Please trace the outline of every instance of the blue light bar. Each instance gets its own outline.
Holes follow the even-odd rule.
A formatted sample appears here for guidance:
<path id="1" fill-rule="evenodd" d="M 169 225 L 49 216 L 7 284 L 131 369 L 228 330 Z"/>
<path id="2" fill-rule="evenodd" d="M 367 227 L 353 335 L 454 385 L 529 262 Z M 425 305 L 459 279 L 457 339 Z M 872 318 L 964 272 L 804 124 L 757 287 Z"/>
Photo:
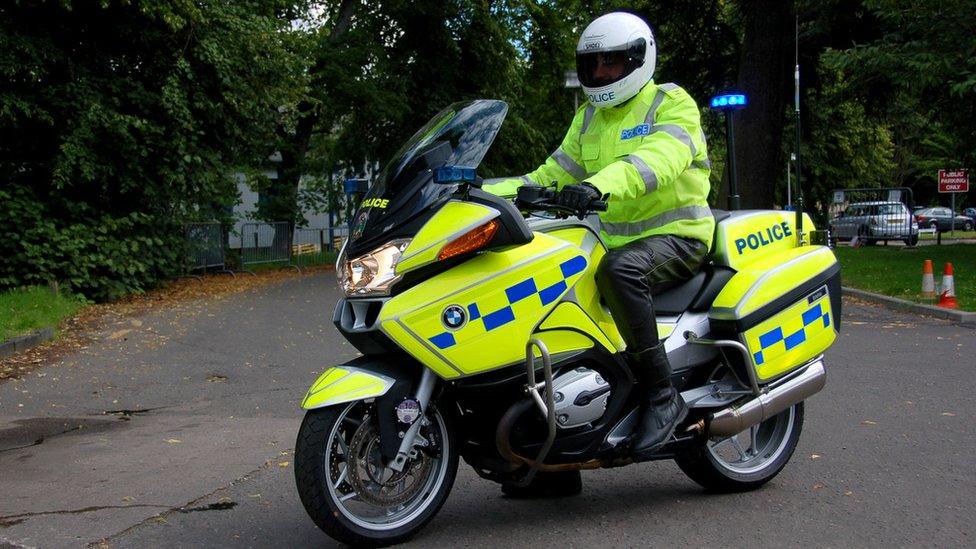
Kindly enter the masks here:
<path id="1" fill-rule="evenodd" d="M 711 100 L 711 109 L 722 110 L 744 108 L 747 104 L 747 97 L 743 94 L 729 94 L 713 97 Z"/>
<path id="2" fill-rule="evenodd" d="M 344 179 L 344 192 L 347 194 L 364 193 L 368 190 L 369 182 L 367 179 L 355 178 Z"/>
<path id="3" fill-rule="evenodd" d="M 475 168 L 456 166 L 442 166 L 434 170 L 434 175 L 433 179 L 435 184 L 446 184 L 455 183 L 472 182 L 476 180 L 476 172 Z"/>

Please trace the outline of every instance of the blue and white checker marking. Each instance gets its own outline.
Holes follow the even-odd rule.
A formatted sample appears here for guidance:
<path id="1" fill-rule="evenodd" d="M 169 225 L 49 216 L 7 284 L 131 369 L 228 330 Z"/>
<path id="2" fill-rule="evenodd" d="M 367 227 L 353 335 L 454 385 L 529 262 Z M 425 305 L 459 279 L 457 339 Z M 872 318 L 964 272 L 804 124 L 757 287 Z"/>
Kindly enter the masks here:
<path id="1" fill-rule="evenodd" d="M 785 350 L 789 351 L 799 345 L 806 341 L 806 327 L 819 320 L 822 321 L 823 328 L 828 328 L 830 325 L 830 316 L 829 312 L 823 312 L 820 303 L 809 309 L 802 314 L 803 326 L 797 331 L 784 337 L 784 335 L 781 327 L 775 328 L 766 333 L 761 335 L 759 339 L 761 350 L 753 354 L 757 366 L 764 363 L 763 351 L 782 341 L 785 346 Z"/>
<path id="2" fill-rule="evenodd" d="M 584 256 L 576 256 L 559 264 L 563 279 L 545 288 L 538 289 L 535 280 L 530 277 L 505 289 L 508 305 L 490 313 L 482 315 L 476 302 L 467 305 L 469 324 L 480 319 L 486 332 L 490 332 L 515 320 L 516 318 L 512 305 L 520 301 L 537 295 L 543 307 L 558 299 L 568 288 L 566 280 L 586 269 L 587 263 Z M 446 349 L 455 345 L 456 341 L 453 332 L 446 331 L 429 338 L 432 343 L 440 349 Z"/>

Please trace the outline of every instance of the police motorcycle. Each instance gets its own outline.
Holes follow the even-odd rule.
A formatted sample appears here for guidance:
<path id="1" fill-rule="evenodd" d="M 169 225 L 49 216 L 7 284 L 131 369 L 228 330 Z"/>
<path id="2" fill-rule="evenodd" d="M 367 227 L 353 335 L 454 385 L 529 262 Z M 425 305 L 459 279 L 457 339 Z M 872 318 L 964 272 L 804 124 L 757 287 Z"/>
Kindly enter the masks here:
<path id="1" fill-rule="evenodd" d="M 296 484 L 305 509 L 316 524 L 334 539 L 351 544 L 385 545 L 403 541 L 420 530 L 446 502 L 462 457 L 483 479 L 523 487 L 537 474 L 632 465 L 626 442 L 636 423 L 639 389 L 623 358 L 624 344 L 597 291 L 593 275 L 606 250 L 599 235 L 599 221 L 592 211 L 566 212 L 551 204 L 552 190 L 534 186 L 521 187 L 515 203 L 482 191 L 476 171 L 508 112 L 502 101 L 479 100 L 452 104 L 416 133 L 397 153 L 367 191 L 337 263 L 338 282 L 345 295 L 334 308 L 334 325 L 363 355 L 325 370 L 309 389 L 301 405 L 307 411 L 295 444 Z M 793 214 L 779 211 L 716 212 L 715 242 L 706 266 L 692 279 L 654 298 L 659 332 L 673 368 L 673 382 L 690 408 L 687 418 L 652 459 L 673 459 L 690 478 L 712 492 L 744 491 L 762 486 L 784 469 L 798 443 L 804 419 L 804 400 L 824 388 L 825 368 L 822 355 L 838 334 L 841 311 L 839 266 L 829 247 L 805 244 Z"/>

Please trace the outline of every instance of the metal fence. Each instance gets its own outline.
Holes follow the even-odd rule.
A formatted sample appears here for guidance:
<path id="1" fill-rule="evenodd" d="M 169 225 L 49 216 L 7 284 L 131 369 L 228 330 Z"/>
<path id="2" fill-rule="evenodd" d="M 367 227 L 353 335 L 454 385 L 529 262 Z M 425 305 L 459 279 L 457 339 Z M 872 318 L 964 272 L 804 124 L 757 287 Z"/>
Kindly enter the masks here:
<path id="1" fill-rule="evenodd" d="M 228 267 L 228 250 L 232 252 L 231 263 L 239 270 L 253 274 L 251 267 L 264 264 L 300 269 L 307 266 L 332 263 L 348 234 L 348 228 L 344 226 L 328 228 L 292 228 L 288 222 L 254 222 L 241 224 L 239 231 L 227 233 L 219 222 L 185 223 L 184 235 L 183 274 L 193 276 L 197 273 L 205 274 L 209 271 L 235 274 Z"/>
<path id="2" fill-rule="evenodd" d="M 837 189 L 833 191 L 833 200 L 828 210 L 831 241 L 834 245 L 843 242 L 855 246 L 894 242 L 910 246 L 917 245 L 920 234 L 919 226 L 913 214 L 914 203 L 911 188 L 874 188 L 872 189 Z"/>
<path id="3" fill-rule="evenodd" d="M 232 274 L 234 273 L 226 268 L 226 252 L 224 232 L 220 222 L 197 222 L 184 224 L 184 240 L 183 271 L 184 275 L 191 275 L 195 272 L 199 271 L 205 274 L 208 270 Z"/>
<path id="4" fill-rule="evenodd" d="M 348 227 L 334 227 L 332 228 L 296 228 L 293 234 L 291 252 L 293 264 L 300 268 L 316 264 L 331 263 L 334 259 L 334 254 L 337 253 L 348 233 Z"/>
<path id="5" fill-rule="evenodd" d="M 268 223 L 246 223 L 242 225 L 240 236 L 241 240 L 240 259 L 241 269 L 251 273 L 250 266 L 264 264 L 280 264 L 284 266 L 291 266 L 291 225 L 286 222 L 270 222 Z"/>

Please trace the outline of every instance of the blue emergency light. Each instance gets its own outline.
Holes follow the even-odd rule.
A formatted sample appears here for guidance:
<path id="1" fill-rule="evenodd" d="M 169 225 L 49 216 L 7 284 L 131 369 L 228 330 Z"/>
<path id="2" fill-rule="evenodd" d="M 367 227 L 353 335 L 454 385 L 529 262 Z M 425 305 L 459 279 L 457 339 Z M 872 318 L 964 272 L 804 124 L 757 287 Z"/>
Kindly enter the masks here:
<path id="1" fill-rule="evenodd" d="M 747 97 L 743 94 L 726 94 L 713 97 L 710 104 L 712 109 L 719 110 L 739 109 L 745 107 L 747 104 Z"/>
<path id="2" fill-rule="evenodd" d="M 435 169 L 433 180 L 435 184 L 445 184 L 471 182 L 476 181 L 476 169 L 468 167 L 454 166 L 441 166 Z"/>
<path id="3" fill-rule="evenodd" d="M 344 179 L 343 185 L 345 194 L 361 194 L 367 192 L 369 186 L 369 182 L 367 179 L 357 178 Z"/>

